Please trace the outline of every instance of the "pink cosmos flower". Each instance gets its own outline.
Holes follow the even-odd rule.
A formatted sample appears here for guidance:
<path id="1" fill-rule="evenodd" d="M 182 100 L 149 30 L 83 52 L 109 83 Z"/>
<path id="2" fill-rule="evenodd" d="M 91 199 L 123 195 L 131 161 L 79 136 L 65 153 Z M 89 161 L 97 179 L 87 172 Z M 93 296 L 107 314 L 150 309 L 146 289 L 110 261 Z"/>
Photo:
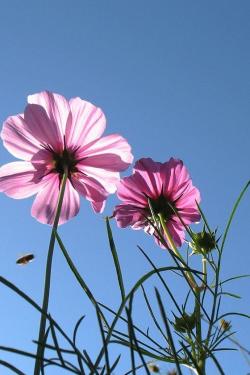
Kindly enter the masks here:
<path id="1" fill-rule="evenodd" d="M 153 220 L 152 215 L 149 205 L 149 198 L 156 217 L 160 213 L 161 213 L 172 238 L 177 246 L 181 246 L 184 240 L 185 232 L 184 222 L 186 225 L 200 220 L 200 216 L 196 202 L 200 203 L 200 194 L 198 189 L 193 186 L 187 170 L 181 160 L 171 158 L 168 162 L 162 163 L 153 161 L 151 158 L 143 158 L 136 162 L 132 175 L 121 180 L 118 186 L 117 195 L 122 200 L 122 204 L 115 206 L 114 215 L 119 227 L 125 227 L 130 226 L 134 229 L 143 229 L 148 233 L 154 235 L 157 243 L 163 247 L 158 238 L 157 232 L 152 224 Z M 160 233 L 164 236 L 162 229 Z"/>
<path id="2" fill-rule="evenodd" d="M 95 212 L 103 212 L 107 195 L 116 191 L 116 186 L 119 180 L 119 172 L 125 170 L 132 161 L 131 148 L 125 139 L 116 134 L 102 137 L 106 122 L 103 112 L 92 104 L 79 98 L 74 98 L 68 101 L 63 96 L 49 92 L 42 92 L 28 97 L 28 103 L 23 114 L 9 117 L 4 123 L 1 135 L 5 147 L 16 157 L 22 160 L 3 165 L 0 169 L 0 191 L 13 198 L 19 199 L 29 197 L 37 193 L 31 210 L 32 216 L 42 223 L 53 224 L 59 192 L 60 184 L 65 166 L 67 166 L 68 174 L 59 224 L 63 223 L 78 214 L 80 203 L 79 194 L 89 200 Z"/>

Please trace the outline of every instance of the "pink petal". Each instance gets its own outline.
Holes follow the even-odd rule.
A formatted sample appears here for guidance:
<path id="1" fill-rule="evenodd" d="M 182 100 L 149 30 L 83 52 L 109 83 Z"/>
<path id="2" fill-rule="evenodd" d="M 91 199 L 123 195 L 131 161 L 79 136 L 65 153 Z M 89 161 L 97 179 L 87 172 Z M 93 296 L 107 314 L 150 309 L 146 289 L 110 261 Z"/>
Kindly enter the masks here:
<path id="1" fill-rule="evenodd" d="M 100 167 L 112 171 L 123 171 L 131 164 L 133 160 L 133 156 L 131 153 L 131 147 L 125 139 L 119 135 L 114 134 L 104 137 L 100 138 L 79 149 L 77 153 L 77 159 L 83 159 L 83 165 L 84 163 L 84 159 L 99 155 L 103 156 L 103 163 L 100 165 L 105 165 L 105 167 Z M 101 163 L 101 158 L 97 159 L 94 159 L 95 164 L 93 166 L 99 167 L 97 163 Z M 112 158 L 111 155 L 115 155 Z M 113 162 L 115 158 L 115 163 Z"/>
<path id="2" fill-rule="evenodd" d="M 182 161 L 177 159 L 172 158 L 167 162 L 163 164 L 162 163 L 161 172 L 160 171 L 161 175 L 162 181 L 164 181 L 164 192 L 168 194 L 173 194 L 174 191 L 178 190 L 179 186 L 181 186 L 185 181 L 186 183 L 189 179 L 189 175 L 185 166 L 184 166 Z"/>
<path id="3" fill-rule="evenodd" d="M 0 169 L 0 191 L 13 198 L 18 199 L 26 198 L 31 196 L 37 193 L 42 187 L 44 185 L 44 181 L 42 180 L 44 169 L 40 165 L 34 166 L 30 162 L 20 161 L 4 164 Z"/>
<path id="4" fill-rule="evenodd" d="M 106 120 L 104 114 L 100 108 L 96 107 L 92 104 L 79 98 L 72 98 L 69 103 L 71 112 L 71 119 L 67 122 L 66 131 L 66 141 L 67 147 L 83 146 L 101 137 L 105 129 L 106 125 Z"/>
<path id="5" fill-rule="evenodd" d="M 135 173 L 134 175 L 127 177 L 123 178 L 120 182 L 118 186 L 118 189 L 117 194 L 118 198 L 127 203 L 134 204 L 135 206 L 144 207 L 148 206 L 148 202 L 146 194 L 147 192 L 149 197 L 152 193 L 148 190 L 146 185 L 143 180 L 139 181 L 135 177 Z"/>
<path id="6" fill-rule="evenodd" d="M 185 238 L 185 230 L 182 224 L 179 223 L 174 221 L 170 221 L 167 225 L 175 243 L 176 243 L 176 245 L 180 247 L 183 243 Z"/>
<path id="7" fill-rule="evenodd" d="M 200 192 L 197 188 L 192 185 L 191 184 L 189 191 L 177 200 L 176 207 L 182 209 L 180 208 L 187 207 L 194 207 L 198 212 L 197 203 L 199 203 L 201 202 Z"/>
<path id="8" fill-rule="evenodd" d="M 180 247 L 184 241 L 185 237 L 185 231 L 183 225 L 173 220 L 171 220 L 167 222 L 167 227 L 171 236 L 175 243 L 177 247 Z M 171 247 L 170 245 L 169 243 L 169 247 Z"/>
<path id="9" fill-rule="evenodd" d="M 37 195 L 32 206 L 31 212 L 32 216 L 36 218 L 41 223 L 53 225 L 55 217 L 57 206 L 59 194 L 59 190 L 60 184 L 59 175 L 55 173 L 53 174 L 51 173 L 48 180 L 46 185 Z M 73 217 L 76 216 L 79 211 L 80 203 L 79 195 L 72 185 L 69 178 L 66 183 L 65 191 L 63 201 L 60 217 L 59 224 L 63 224 L 64 223 Z"/>
<path id="10" fill-rule="evenodd" d="M 138 180 L 138 184 L 143 185 L 145 186 L 150 193 L 151 194 L 147 196 L 154 197 L 159 197 L 162 191 L 162 182 L 160 174 L 161 163 L 157 162 L 155 162 L 150 158 L 143 158 L 139 160 L 138 160 L 135 165 L 134 170 L 135 171 L 134 178 Z"/>
<path id="11" fill-rule="evenodd" d="M 108 194 L 101 184 L 99 182 L 92 178 L 82 175 L 79 174 L 76 178 L 76 176 L 72 176 L 72 183 L 75 189 L 83 196 L 88 200 L 90 201 L 95 212 L 102 212 L 105 206 L 105 202 Z"/>
<path id="12" fill-rule="evenodd" d="M 194 222 L 199 222 L 201 217 L 197 209 L 195 208 L 186 208 L 182 210 L 178 210 L 178 212 L 182 220 L 186 225 L 190 224 Z M 176 221 L 180 221 L 181 222 L 179 218 L 177 216 L 175 217 Z"/>
<path id="13" fill-rule="evenodd" d="M 107 192 L 111 194 L 115 192 L 117 189 L 117 185 L 120 179 L 119 173 L 117 172 L 105 171 L 107 170 L 99 169 L 94 167 L 86 166 L 81 163 L 78 163 L 77 166 L 78 170 L 88 177 L 95 180 L 99 182 L 99 183 Z"/>
<path id="14" fill-rule="evenodd" d="M 24 119 L 27 125 L 26 125 L 28 129 L 35 137 L 42 144 L 46 145 L 50 145 L 53 149 L 53 150 L 58 152 L 63 149 L 63 136 L 57 123 L 50 119 L 47 114 L 44 108 L 36 104 L 28 104 L 25 109 L 24 115 Z"/>
<path id="15" fill-rule="evenodd" d="M 113 214 L 117 222 L 118 227 L 125 228 L 123 227 L 132 226 L 134 230 L 135 229 L 139 229 L 144 228 L 145 224 L 144 210 L 143 209 L 141 210 L 134 206 L 129 204 L 120 204 L 115 207 L 114 214 Z"/>
<path id="16" fill-rule="evenodd" d="M 44 91 L 37 94 L 31 95 L 28 96 L 28 103 L 32 104 L 36 104 L 44 108 L 50 120 L 55 124 L 58 129 L 58 136 L 62 141 L 65 134 L 66 129 L 66 125 L 70 111 L 69 103 L 66 98 L 61 95 L 47 91 Z"/>
<path id="17" fill-rule="evenodd" d="M 34 137 L 34 133 L 30 130 L 24 120 L 23 115 L 18 115 L 16 116 L 12 116 L 7 118 L 3 125 L 3 130 L 2 128 L 1 136 L 3 140 L 4 145 L 8 150 L 11 154 L 18 158 L 26 160 L 30 160 L 34 154 L 36 154 L 41 148 L 40 142 Z"/>

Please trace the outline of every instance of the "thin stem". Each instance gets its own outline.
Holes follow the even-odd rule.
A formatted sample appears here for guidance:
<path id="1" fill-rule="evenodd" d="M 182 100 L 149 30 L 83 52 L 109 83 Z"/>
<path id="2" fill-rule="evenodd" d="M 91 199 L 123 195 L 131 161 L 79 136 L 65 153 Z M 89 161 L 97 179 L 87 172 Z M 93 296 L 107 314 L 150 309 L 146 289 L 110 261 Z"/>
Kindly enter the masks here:
<path id="1" fill-rule="evenodd" d="M 206 288 L 207 280 L 207 261 L 206 257 L 203 256 L 202 261 L 202 271 L 204 275 L 203 278 L 203 286 L 201 287 Z"/>
<path id="2" fill-rule="evenodd" d="M 165 235 L 166 235 L 168 242 L 170 245 L 171 250 L 173 251 L 177 258 L 179 258 L 181 262 L 181 265 L 185 264 L 185 263 L 173 240 L 171 235 L 170 234 L 164 219 L 163 215 L 160 213 L 158 214 L 160 221 L 161 225 Z M 197 284 L 192 274 L 193 273 L 191 273 L 187 271 L 186 274 L 187 277 L 193 290 L 196 288 L 197 288 Z"/>
<path id="3" fill-rule="evenodd" d="M 68 171 L 66 167 L 65 167 L 63 176 L 61 182 L 60 189 L 57 206 L 56 213 L 53 226 L 52 228 L 49 246 L 47 258 L 44 289 L 43 303 L 42 307 L 43 313 L 41 314 L 40 323 L 38 343 L 36 357 L 34 372 L 34 375 L 39 375 L 41 369 L 45 347 L 43 344 L 46 326 L 46 317 L 48 309 L 50 288 L 51 276 L 52 263 L 54 247 L 55 243 L 55 232 L 58 226 L 61 211 L 65 189 L 68 176 Z"/>
<path id="4" fill-rule="evenodd" d="M 200 290 L 198 287 L 196 290 L 196 297 L 197 297 L 195 301 L 195 308 L 196 328 L 196 333 L 197 347 L 197 351 L 198 353 L 197 358 L 198 366 L 200 370 L 200 373 L 203 375 L 205 374 L 205 358 L 203 350 L 202 341 L 202 333 L 201 320 L 200 301 Z"/>

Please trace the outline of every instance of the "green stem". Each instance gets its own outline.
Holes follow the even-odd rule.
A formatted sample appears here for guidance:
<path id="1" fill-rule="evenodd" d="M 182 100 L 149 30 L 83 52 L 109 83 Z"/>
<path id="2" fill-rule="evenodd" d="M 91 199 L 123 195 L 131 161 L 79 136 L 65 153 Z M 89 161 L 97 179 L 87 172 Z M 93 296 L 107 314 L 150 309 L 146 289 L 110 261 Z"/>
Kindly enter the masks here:
<path id="1" fill-rule="evenodd" d="M 158 214 L 162 228 L 167 239 L 171 249 L 179 260 L 181 261 L 181 265 L 184 266 L 185 264 L 184 260 L 181 255 L 176 246 L 168 229 L 163 216 L 161 213 Z M 197 284 L 191 272 L 185 271 L 186 275 L 193 290 L 194 290 L 197 288 Z"/>
<path id="2" fill-rule="evenodd" d="M 68 171 L 65 167 L 61 183 L 60 189 L 57 206 L 56 213 L 52 229 L 51 234 L 48 252 L 47 258 L 44 289 L 43 303 L 42 307 L 43 313 L 41 314 L 40 323 L 38 343 L 36 357 L 34 372 L 34 375 L 39 375 L 41 369 L 43 358 L 45 348 L 43 344 L 46 326 L 46 317 L 48 309 L 50 288 L 51 276 L 52 263 L 54 247 L 55 243 L 55 232 L 58 226 L 61 211 L 65 189 L 68 176 Z"/>
<path id="3" fill-rule="evenodd" d="M 195 308 L 196 326 L 196 330 L 197 350 L 197 361 L 200 371 L 200 375 L 205 375 L 205 360 L 202 342 L 202 333 L 201 320 L 200 301 L 200 293 L 201 293 L 199 288 L 197 288 L 195 292 L 196 292 Z"/>
<path id="4" fill-rule="evenodd" d="M 207 282 L 207 261 L 206 257 L 203 257 L 202 260 L 202 271 L 204 275 L 203 276 L 203 286 L 200 288 L 204 288 L 202 289 L 206 288 Z"/>

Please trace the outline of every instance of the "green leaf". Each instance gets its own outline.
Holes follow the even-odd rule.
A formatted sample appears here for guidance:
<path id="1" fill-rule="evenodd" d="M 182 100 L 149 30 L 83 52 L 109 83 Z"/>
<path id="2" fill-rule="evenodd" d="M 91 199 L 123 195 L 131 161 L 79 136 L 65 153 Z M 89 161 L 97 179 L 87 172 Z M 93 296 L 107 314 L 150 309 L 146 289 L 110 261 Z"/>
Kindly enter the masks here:
<path id="1" fill-rule="evenodd" d="M 250 277 L 250 274 L 244 274 L 246 275 L 241 275 L 229 278 L 221 282 L 220 281 L 220 285 L 222 285 L 230 281 L 235 280 L 242 278 L 245 278 Z"/>
<path id="2" fill-rule="evenodd" d="M 173 355 L 174 360 L 177 368 L 178 375 L 182 375 L 182 371 L 181 371 L 179 359 L 177 355 L 173 339 L 170 328 L 168 322 L 163 305 L 160 295 L 157 289 L 158 288 L 155 288 L 155 292 L 156 294 L 157 300 L 160 310 L 161 315 L 165 326 L 169 341 L 169 344 L 171 348 Z"/>
<path id="3" fill-rule="evenodd" d="M 221 248 L 221 252 L 223 251 L 224 245 L 230 228 L 231 224 L 236 212 L 239 205 L 245 193 L 250 185 L 250 181 L 249 180 L 241 192 L 234 205 L 228 221 L 226 227 L 222 240 Z"/>
<path id="4" fill-rule="evenodd" d="M 95 307 L 95 308 L 99 309 L 98 303 L 97 302 L 94 297 L 92 293 L 83 279 L 76 268 L 67 251 L 57 231 L 55 231 L 55 235 L 58 243 L 67 262 L 69 266 L 77 280 L 80 285 L 92 303 Z M 100 313 L 105 324 L 108 326 L 108 322 L 100 310 Z"/>
<path id="5" fill-rule="evenodd" d="M 217 294 L 218 296 L 223 295 L 235 298 L 238 299 L 239 299 L 243 298 L 239 295 L 227 292 L 220 292 Z"/>
<path id="6" fill-rule="evenodd" d="M 125 299 L 125 290 L 123 280 L 122 273 L 116 248 L 113 238 L 113 236 L 110 224 L 109 219 L 107 216 L 105 220 L 106 222 L 106 226 L 108 235 L 109 243 L 113 259 L 116 270 L 117 277 L 120 289 L 122 301 Z"/>

